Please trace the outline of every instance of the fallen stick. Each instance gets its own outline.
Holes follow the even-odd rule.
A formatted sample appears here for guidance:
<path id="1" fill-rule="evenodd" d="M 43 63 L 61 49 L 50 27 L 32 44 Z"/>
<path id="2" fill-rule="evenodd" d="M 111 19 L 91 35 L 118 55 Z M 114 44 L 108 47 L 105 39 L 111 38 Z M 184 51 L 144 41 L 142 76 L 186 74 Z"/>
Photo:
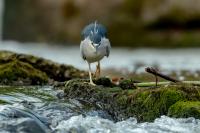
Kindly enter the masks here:
<path id="1" fill-rule="evenodd" d="M 146 70 L 145 71 L 152 74 L 156 77 L 156 85 L 158 85 L 157 80 L 158 82 L 157 76 L 161 77 L 162 78 L 175 83 L 180 82 L 179 80 L 173 78 L 159 72 L 155 69 L 153 68 L 148 67 L 144 69 Z"/>

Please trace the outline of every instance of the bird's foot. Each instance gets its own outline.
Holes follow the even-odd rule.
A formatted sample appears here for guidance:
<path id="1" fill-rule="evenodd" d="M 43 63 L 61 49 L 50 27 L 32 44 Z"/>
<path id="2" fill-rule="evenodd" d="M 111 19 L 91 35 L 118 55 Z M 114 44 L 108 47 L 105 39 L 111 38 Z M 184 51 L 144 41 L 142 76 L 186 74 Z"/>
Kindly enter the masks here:
<path id="1" fill-rule="evenodd" d="M 93 86 L 95 86 L 97 85 L 93 82 L 84 82 L 84 84 L 89 84 Z"/>
<path id="2" fill-rule="evenodd" d="M 88 83 L 93 86 L 96 86 L 96 84 L 92 82 Z"/>
<path id="3" fill-rule="evenodd" d="M 84 84 L 89 84 L 93 86 L 96 86 L 96 84 L 92 82 L 84 82 Z"/>

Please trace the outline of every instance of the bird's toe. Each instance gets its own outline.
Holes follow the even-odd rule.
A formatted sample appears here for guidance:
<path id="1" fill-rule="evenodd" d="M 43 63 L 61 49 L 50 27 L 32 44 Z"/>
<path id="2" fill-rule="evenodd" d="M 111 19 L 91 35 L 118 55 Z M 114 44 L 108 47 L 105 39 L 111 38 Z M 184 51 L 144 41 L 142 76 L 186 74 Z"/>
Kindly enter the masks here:
<path id="1" fill-rule="evenodd" d="M 92 82 L 88 83 L 93 86 L 96 86 L 96 84 Z"/>

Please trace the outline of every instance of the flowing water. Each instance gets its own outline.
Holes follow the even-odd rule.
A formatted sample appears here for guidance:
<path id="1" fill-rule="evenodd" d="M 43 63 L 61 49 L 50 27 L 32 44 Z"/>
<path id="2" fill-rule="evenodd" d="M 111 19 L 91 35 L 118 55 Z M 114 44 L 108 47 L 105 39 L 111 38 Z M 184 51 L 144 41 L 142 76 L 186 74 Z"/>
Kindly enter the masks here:
<path id="1" fill-rule="evenodd" d="M 200 54 L 200 49 L 197 48 L 193 49 L 138 49 L 118 48 L 112 48 L 110 57 L 102 60 L 102 68 L 125 68 L 129 70 L 134 70 L 138 64 L 144 64 L 140 71 L 144 71 L 144 67 L 149 66 L 156 65 L 160 67 L 164 71 L 171 71 L 190 70 L 195 71 L 200 70 L 200 60 L 199 62 Z M 67 46 L 54 45 L 40 44 L 28 43 L 24 44 L 16 42 L 10 42 L 0 42 L 0 50 L 9 50 L 18 52 L 23 53 L 31 54 L 49 59 L 61 63 L 70 64 L 78 68 L 83 69 L 87 69 L 88 67 L 86 63 L 81 59 L 80 54 L 79 48 L 77 45 L 73 47 Z"/>
<path id="2" fill-rule="evenodd" d="M 36 87 L 9 87 L 1 86 L 0 89 L 1 91 L 0 100 L 4 102 L 4 105 L 0 105 L 0 132 L 5 133 L 13 133 L 17 132 L 28 133 L 47 133 L 51 132 L 56 133 L 199 133 L 200 129 L 200 120 L 192 118 L 181 119 L 170 118 L 166 116 L 161 116 L 161 118 L 157 118 L 155 121 L 150 123 L 146 122 L 142 123 L 138 123 L 135 118 L 130 118 L 126 120 L 117 122 L 112 121 L 112 117 L 102 110 L 94 110 L 91 106 L 90 108 L 79 101 L 71 99 L 67 100 L 63 99 L 63 91 L 57 90 L 50 86 Z"/>

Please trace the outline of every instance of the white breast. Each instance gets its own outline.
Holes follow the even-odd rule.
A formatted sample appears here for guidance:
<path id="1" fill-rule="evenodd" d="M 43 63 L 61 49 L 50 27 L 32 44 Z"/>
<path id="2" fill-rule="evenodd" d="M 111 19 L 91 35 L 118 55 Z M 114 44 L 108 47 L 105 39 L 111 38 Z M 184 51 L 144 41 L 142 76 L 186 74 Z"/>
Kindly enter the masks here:
<path id="1" fill-rule="evenodd" d="M 97 53 L 95 47 L 93 46 L 88 38 L 86 38 L 86 39 L 82 41 L 80 45 L 80 49 L 82 54 L 82 56 L 84 56 L 88 62 L 93 63 L 91 62 L 96 62 L 102 59 L 106 54 L 106 47 L 103 46 L 105 45 L 100 45 L 98 48 Z"/>

